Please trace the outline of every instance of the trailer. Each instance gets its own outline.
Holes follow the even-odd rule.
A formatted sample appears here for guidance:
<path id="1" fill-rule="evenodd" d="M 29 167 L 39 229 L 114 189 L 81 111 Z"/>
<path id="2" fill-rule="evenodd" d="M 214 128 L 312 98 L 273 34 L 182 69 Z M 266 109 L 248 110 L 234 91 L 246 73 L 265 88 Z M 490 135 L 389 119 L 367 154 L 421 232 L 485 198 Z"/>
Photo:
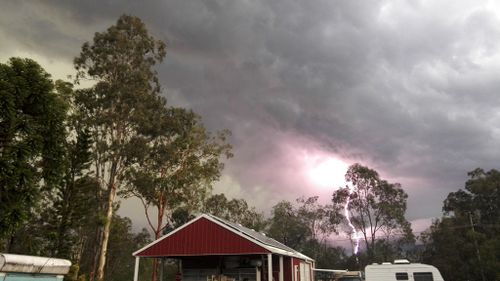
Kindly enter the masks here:
<path id="1" fill-rule="evenodd" d="M 46 257 L 11 254 L 0 253 L 0 281 L 62 281 L 64 277 L 69 271 L 71 264 L 69 260 Z"/>
<path id="2" fill-rule="evenodd" d="M 438 269 L 431 265 L 416 263 L 411 263 L 407 260 L 401 259 L 403 260 L 396 260 L 392 263 L 386 262 L 379 264 L 375 263 L 365 267 L 365 275 L 366 281 L 444 281 Z"/>
<path id="3" fill-rule="evenodd" d="M 338 270 L 332 269 L 321 269 L 315 268 L 314 270 L 313 268 L 314 276 L 314 280 L 317 281 L 362 281 L 363 279 L 363 275 L 361 271 Z"/>

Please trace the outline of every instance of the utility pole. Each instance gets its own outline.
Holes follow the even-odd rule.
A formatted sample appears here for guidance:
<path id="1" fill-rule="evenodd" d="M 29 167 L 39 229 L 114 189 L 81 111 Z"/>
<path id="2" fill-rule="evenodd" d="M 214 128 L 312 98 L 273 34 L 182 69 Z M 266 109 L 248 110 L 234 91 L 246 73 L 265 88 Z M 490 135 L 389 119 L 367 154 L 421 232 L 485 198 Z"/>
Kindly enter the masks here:
<path id="1" fill-rule="evenodd" d="M 472 215 L 470 211 L 469 214 L 469 218 L 472 231 L 473 235 L 473 240 L 476 251 L 477 258 L 479 263 L 479 267 L 481 275 L 482 281 L 486 281 L 484 273 L 479 249 L 478 244 L 476 238 L 476 234 L 472 218 Z"/>

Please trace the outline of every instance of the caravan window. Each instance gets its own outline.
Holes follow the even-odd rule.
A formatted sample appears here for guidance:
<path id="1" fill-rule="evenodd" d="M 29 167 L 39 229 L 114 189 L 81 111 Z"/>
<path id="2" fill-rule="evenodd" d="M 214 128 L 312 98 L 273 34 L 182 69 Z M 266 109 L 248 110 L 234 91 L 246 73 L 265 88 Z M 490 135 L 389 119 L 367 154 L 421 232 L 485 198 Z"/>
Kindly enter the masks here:
<path id="1" fill-rule="evenodd" d="M 397 272 L 399 273 L 395 273 L 396 279 L 397 280 L 408 280 L 408 273 L 404 272 Z"/>
<path id="2" fill-rule="evenodd" d="M 432 272 L 416 272 L 412 275 L 414 276 L 414 281 L 433 281 L 433 277 Z"/>

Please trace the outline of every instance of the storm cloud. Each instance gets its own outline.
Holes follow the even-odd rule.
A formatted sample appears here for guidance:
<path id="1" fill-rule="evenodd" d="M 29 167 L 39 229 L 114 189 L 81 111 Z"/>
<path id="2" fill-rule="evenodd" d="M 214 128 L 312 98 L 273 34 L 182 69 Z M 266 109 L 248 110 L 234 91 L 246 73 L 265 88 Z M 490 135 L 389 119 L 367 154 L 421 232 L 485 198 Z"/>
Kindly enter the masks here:
<path id="1" fill-rule="evenodd" d="M 497 93 L 500 83 L 500 8 L 489 1 L 293 1 L 287 0 L 257 1 L 209 0 L 203 1 L 159 0 L 155 1 L 4 1 L 0 10 L 0 51 L 2 62 L 11 56 L 32 56 L 57 77 L 63 78 L 70 73 L 72 58 L 77 55 L 83 42 L 91 40 L 94 32 L 106 30 L 123 13 L 139 16 L 145 21 L 151 33 L 168 43 L 167 57 L 159 69 L 164 94 L 172 105 L 189 107 L 201 115 L 206 126 L 213 131 L 227 128 L 231 130 L 235 156 L 227 162 L 222 181 L 216 185 L 216 191 L 224 191 L 232 196 L 244 198 L 260 209 L 268 211 L 279 200 L 292 200 L 300 196 L 320 195 L 325 203 L 335 188 L 317 188 L 306 176 L 303 160 L 309 156 L 334 157 L 350 164 L 358 162 L 376 169 L 383 178 L 400 183 L 409 195 L 408 218 L 414 220 L 439 216 L 443 200 L 448 193 L 463 187 L 468 171 L 480 166 L 485 169 L 498 168 L 500 132 L 500 97 Z M 138 213 L 140 219 L 143 212 L 129 209 L 127 214 Z"/>

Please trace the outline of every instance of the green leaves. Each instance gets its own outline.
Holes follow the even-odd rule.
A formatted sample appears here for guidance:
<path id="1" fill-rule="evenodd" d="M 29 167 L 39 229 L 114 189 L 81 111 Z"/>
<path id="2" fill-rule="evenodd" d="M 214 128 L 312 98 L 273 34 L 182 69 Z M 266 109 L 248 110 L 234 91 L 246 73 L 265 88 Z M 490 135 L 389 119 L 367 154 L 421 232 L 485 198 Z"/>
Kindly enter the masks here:
<path id="1" fill-rule="evenodd" d="M 333 193 L 332 201 L 334 204 L 344 206 L 349 198 L 350 202 L 348 210 L 350 214 L 351 220 L 357 229 L 363 234 L 367 250 L 370 258 L 374 258 L 377 250 L 376 243 L 377 238 L 382 232 L 387 238 L 396 239 L 403 239 L 410 242 L 414 240 L 410 224 L 405 218 L 407 194 L 404 191 L 399 183 L 390 183 L 380 178 L 376 171 L 358 164 L 354 164 L 348 168 L 346 175 L 346 181 L 352 185 L 353 189 L 349 196 L 348 188 L 341 188 Z"/>
<path id="2" fill-rule="evenodd" d="M 253 229 L 257 231 L 261 230 L 265 225 L 263 214 L 257 212 L 254 207 L 250 207 L 244 199 L 234 199 L 228 200 L 223 193 L 210 196 L 204 203 L 203 208 L 203 213 L 208 213 L 235 223 L 239 223 L 246 227 Z"/>
<path id="3" fill-rule="evenodd" d="M 164 107 L 154 112 L 151 116 L 157 118 L 140 131 L 146 134 L 139 135 L 131 141 L 131 145 L 128 149 L 129 157 L 134 163 L 126 172 L 125 178 L 128 184 L 122 193 L 126 196 L 133 196 L 140 197 L 146 209 L 151 205 L 156 207 L 160 214 L 171 214 L 177 207 L 188 206 L 192 211 L 200 208 L 214 181 L 218 180 L 223 167 L 222 158 L 231 156 L 230 145 L 225 142 L 228 132 L 222 132 L 212 137 L 201 124 L 199 116 L 190 111 L 180 108 Z M 151 225 L 154 231 L 159 233 L 163 228 L 163 216 L 159 225 Z"/>
<path id="4" fill-rule="evenodd" d="M 92 42 L 83 44 L 80 55 L 74 60 L 78 83 L 83 80 L 93 80 L 93 86 L 74 91 L 71 83 L 60 81 L 52 82 L 49 75 L 33 60 L 13 58 L 6 64 L 0 64 L 0 242 L 10 238 L 11 244 L 27 253 L 40 253 L 87 261 L 81 264 L 83 269 L 98 268 L 92 275 L 102 280 L 106 256 L 106 249 L 114 212 L 119 207 L 115 195 L 119 190 L 123 195 L 140 197 L 147 205 L 155 205 L 161 212 L 157 233 L 162 229 L 163 218 L 171 219 L 171 212 L 180 207 L 198 211 L 211 189 L 213 182 L 219 179 L 223 166 L 223 159 L 232 157 L 231 148 L 227 141 L 230 132 L 223 131 L 212 134 L 205 129 L 198 115 L 186 109 L 169 107 L 160 93 L 160 84 L 154 66 L 165 58 L 166 45 L 149 34 L 143 22 L 137 17 L 122 15 L 116 23 L 105 31 L 96 33 Z M 122 232 L 128 232 L 131 224 L 118 221 L 116 225 L 122 224 Z M 37 233 L 30 233 L 27 220 L 31 226 L 36 226 Z M 89 240 L 96 249 L 85 248 Z M 234 208 L 244 209 L 245 204 L 238 204 Z"/>
<path id="5" fill-rule="evenodd" d="M 298 212 L 293 204 L 287 201 L 280 201 L 272 208 L 272 216 L 269 222 L 268 232 L 270 236 L 284 244 L 296 250 L 301 251 L 306 243 L 312 236 L 312 231 L 308 226 L 307 222 L 303 218 L 299 216 Z"/>
<path id="6" fill-rule="evenodd" d="M 93 42 L 83 44 L 80 55 L 73 61 L 78 72 L 77 79 L 91 79 L 97 83 L 91 88 L 78 90 L 75 100 L 77 112 L 92 140 L 92 155 L 94 174 L 101 186 L 102 201 L 106 204 L 104 210 L 108 217 L 103 226 L 102 244 L 97 279 L 101 279 L 104 266 L 106 239 L 114 209 L 115 194 L 138 197 L 144 205 L 148 221 L 157 236 L 162 232 L 165 215 L 169 220 L 173 210 L 180 206 L 189 206 L 192 210 L 199 209 L 213 182 L 219 178 L 223 167 L 222 156 L 231 157 L 230 148 L 226 141 L 227 132 L 222 132 L 213 136 L 203 127 L 199 116 L 185 109 L 168 107 L 165 99 L 159 96 L 160 86 L 154 66 L 163 60 L 166 53 L 164 43 L 150 36 L 144 24 L 139 18 L 123 15 L 118 20 L 116 24 L 110 27 L 104 32 L 95 34 Z M 147 211 L 150 206 L 154 206 L 158 209 L 157 225 L 154 226 Z"/>
<path id="7" fill-rule="evenodd" d="M 67 107 L 65 100 L 54 91 L 54 85 L 49 76 L 35 61 L 29 59 L 11 58 L 7 64 L 0 64 L 0 228 L 0 238 L 10 234 L 26 219 L 30 211 L 29 206 L 36 204 L 42 189 L 50 189 L 61 180 L 62 165 L 64 153 L 63 145 L 66 136 L 64 123 Z"/>
<path id="8" fill-rule="evenodd" d="M 339 214 L 340 210 L 335 204 L 331 205 L 322 205 L 318 203 L 319 196 L 303 197 L 297 199 L 295 205 L 288 201 L 282 201 L 273 206 L 272 215 L 267 222 L 267 226 L 266 230 L 269 236 L 272 237 L 278 241 L 315 259 L 317 267 L 328 268 L 345 268 L 346 256 L 342 247 L 331 247 L 331 234 L 336 233 L 339 222 Z"/>
<path id="9" fill-rule="evenodd" d="M 138 157 L 137 152 L 134 147 L 141 138 L 146 137 L 152 132 L 143 129 L 148 127 L 156 111 L 164 108 L 165 102 L 159 95 L 160 88 L 156 70 L 153 68 L 156 63 L 161 62 L 165 55 L 165 44 L 149 35 L 145 25 L 139 18 L 127 15 L 122 15 L 115 24 L 102 33 L 96 33 L 92 43 L 84 43 L 80 55 L 73 61 L 77 72 L 77 82 L 83 79 L 90 79 L 96 82 L 94 86 L 88 89 L 78 90 L 75 100 L 78 116 L 91 136 L 92 144 L 92 155 L 94 174 L 100 185 L 101 190 L 98 194 L 104 205 L 102 212 L 106 214 L 102 232 L 98 266 L 96 275 L 97 280 L 103 279 L 106 257 L 106 246 L 108 242 L 111 221 L 115 205 L 115 196 L 122 188 L 126 180 L 126 171 L 131 169 Z"/>
<path id="10" fill-rule="evenodd" d="M 500 275 L 500 227 L 498 223 L 500 219 L 500 172 L 493 169 L 487 172 L 479 168 L 467 174 L 471 177 L 465 184 L 465 188 L 449 194 L 443 203 L 443 211 L 445 215 L 441 220 L 434 222 L 430 229 L 423 236 L 425 244 L 424 261 L 435 264 L 442 272 L 446 280 L 481 280 L 483 273 L 485 280 L 497 280 Z"/>

